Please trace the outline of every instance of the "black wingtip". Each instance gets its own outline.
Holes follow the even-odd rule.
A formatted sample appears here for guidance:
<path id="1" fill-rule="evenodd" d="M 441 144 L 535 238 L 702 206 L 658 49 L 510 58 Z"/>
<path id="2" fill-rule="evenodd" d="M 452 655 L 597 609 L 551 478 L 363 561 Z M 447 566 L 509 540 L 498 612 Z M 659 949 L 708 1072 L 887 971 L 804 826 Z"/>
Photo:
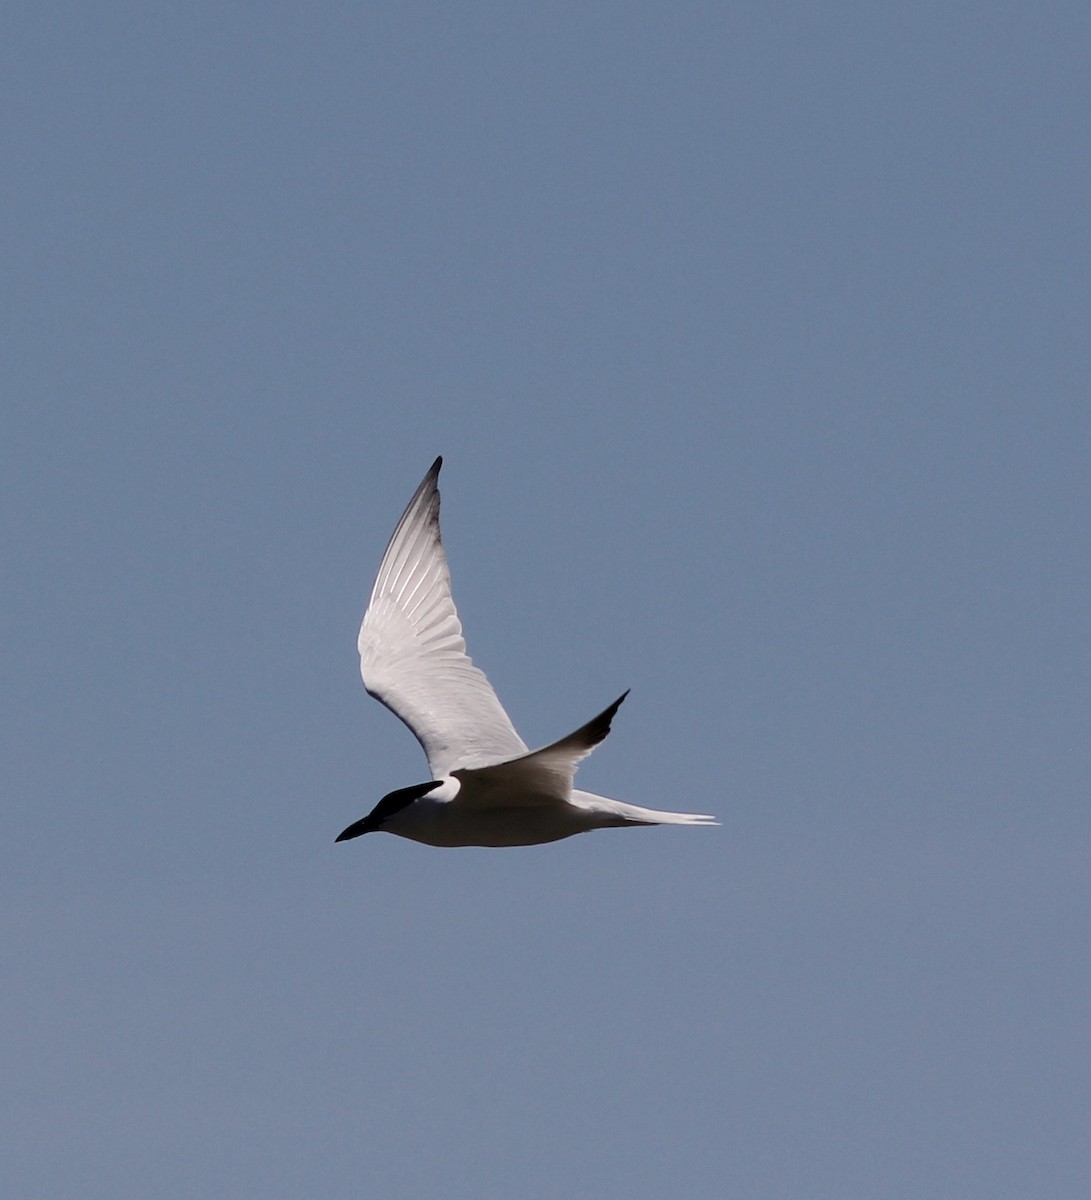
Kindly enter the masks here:
<path id="1" fill-rule="evenodd" d="M 443 463 L 443 457 L 441 455 L 436 457 L 429 470 L 428 475 L 438 475 Z"/>
<path id="2" fill-rule="evenodd" d="M 599 719 L 603 716 L 606 720 L 606 732 L 608 732 L 613 717 L 629 694 L 631 689 L 627 688 L 604 712 Z"/>
<path id="3" fill-rule="evenodd" d="M 586 746 L 593 747 L 599 744 L 610 732 L 612 720 L 620 706 L 629 693 L 630 689 L 626 689 L 614 702 L 574 734 L 572 737 L 577 738 Z"/>

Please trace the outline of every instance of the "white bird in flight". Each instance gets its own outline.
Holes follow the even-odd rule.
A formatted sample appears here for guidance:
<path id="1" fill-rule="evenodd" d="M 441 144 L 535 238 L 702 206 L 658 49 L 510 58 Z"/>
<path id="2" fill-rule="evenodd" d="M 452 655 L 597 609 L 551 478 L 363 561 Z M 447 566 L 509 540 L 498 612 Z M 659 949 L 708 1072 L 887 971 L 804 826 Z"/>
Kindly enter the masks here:
<path id="1" fill-rule="evenodd" d="M 598 828 L 657 825 L 716 825 L 712 816 L 651 810 L 572 788 L 577 766 L 606 736 L 626 692 L 595 718 L 559 741 L 531 753 L 517 733 L 485 675 L 469 658 L 451 593 L 449 572 L 440 534 L 438 477 L 443 458 L 437 458 L 413 495 L 386 548 L 358 638 L 361 672 L 366 690 L 399 717 L 422 744 L 433 779 L 394 791 L 383 797 L 369 814 L 343 830 L 337 842 L 380 830 L 433 846 L 510 846 L 546 843 Z"/>

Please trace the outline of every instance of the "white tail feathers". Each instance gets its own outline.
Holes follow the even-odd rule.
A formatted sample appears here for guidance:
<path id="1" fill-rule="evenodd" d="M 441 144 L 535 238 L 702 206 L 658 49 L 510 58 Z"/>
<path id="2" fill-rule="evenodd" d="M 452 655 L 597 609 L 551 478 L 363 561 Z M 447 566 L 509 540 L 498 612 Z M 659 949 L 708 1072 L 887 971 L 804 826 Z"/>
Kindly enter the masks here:
<path id="1" fill-rule="evenodd" d="M 614 800 L 582 791 L 573 791 L 569 802 L 577 807 L 599 814 L 603 817 L 602 825 L 662 825 L 715 826 L 720 823 L 711 815 L 673 812 L 650 809 Z"/>

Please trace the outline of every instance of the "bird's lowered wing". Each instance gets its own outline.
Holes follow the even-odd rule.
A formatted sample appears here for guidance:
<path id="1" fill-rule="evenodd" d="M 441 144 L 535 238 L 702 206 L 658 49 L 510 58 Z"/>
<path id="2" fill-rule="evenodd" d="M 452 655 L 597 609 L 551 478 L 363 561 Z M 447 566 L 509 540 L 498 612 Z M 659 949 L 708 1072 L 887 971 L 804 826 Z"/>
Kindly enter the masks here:
<path id="1" fill-rule="evenodd" d="M 569 800 L 577 767 L 608 734 L 615 714 L 627 695 L 628 690 L 605 710 L 583 726 L 555 743 L 516 758 L 475 769 L 453 771 L 462 786 L 453 804 L 463 808 L 508 807 L 560 804 Z"/>
<path id="2" fill-rule="evenodd" d="M 451 595 L 449 570 L 441 541 L 439 521 L 440 499 L 437 483 L 443 458 L 437 458 L 413 495 L 386 548 L 360 630 L 358 644 L 363 682 L 368 692 L 394 712 L 420 741 L 434 776 L 447 775 L 456 767 L 477 767 L 525 754 L 527 747 L 517 733 L 488 680 L 467 654 L 461 626 Z"/>

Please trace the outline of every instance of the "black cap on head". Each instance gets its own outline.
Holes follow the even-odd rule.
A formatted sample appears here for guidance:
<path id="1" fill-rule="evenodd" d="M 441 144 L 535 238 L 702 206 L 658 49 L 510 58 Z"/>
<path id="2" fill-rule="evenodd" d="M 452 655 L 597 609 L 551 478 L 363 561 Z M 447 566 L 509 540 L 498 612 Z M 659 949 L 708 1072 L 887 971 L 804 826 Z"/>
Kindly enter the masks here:
<path id="1" fill-rule="evenodd" d="M 386 820 L 440 785 L 441 781 L 437 780 L 396 790 L 384 796 L 368 815 L 352 824 L 340 833 L 334 841 L 338 842 L 348 840 L 381 829 Z"/>

